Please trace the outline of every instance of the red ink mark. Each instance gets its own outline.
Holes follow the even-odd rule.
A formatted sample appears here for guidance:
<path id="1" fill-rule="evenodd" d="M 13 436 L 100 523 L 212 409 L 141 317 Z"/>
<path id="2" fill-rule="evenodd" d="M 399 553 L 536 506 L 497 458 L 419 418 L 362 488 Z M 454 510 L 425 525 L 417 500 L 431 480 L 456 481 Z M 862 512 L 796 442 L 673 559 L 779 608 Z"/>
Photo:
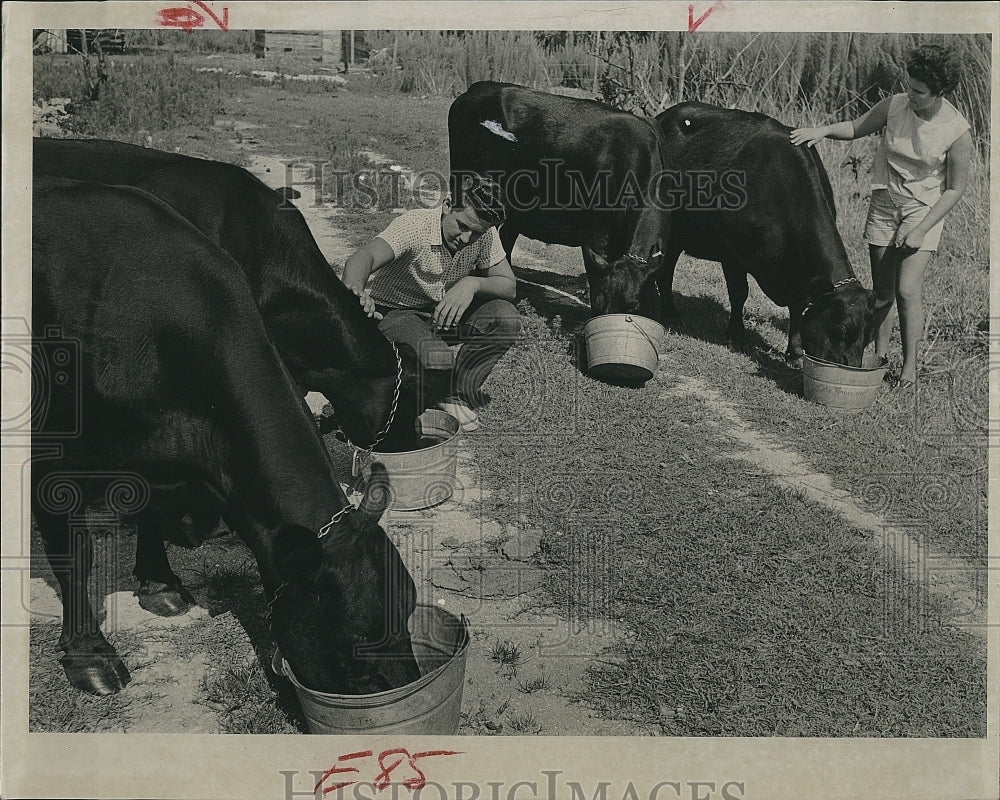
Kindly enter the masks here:
<path id="1" fill-rule="evenodd" d="M 193 29 L 203 27 L 205 23 L 205 15 L 189 6 L 166 8 L 159 11 L 157 17 L 157 24 L 163 27 L 177 27 L 189 32 Z M 229 25 L 228 7 L 223 7 L 223 14 L 221 18 L 217 15 L 201 0 L 193 0 L 194 4 L 204 11 L 216 24 L 222 31 L 228 31 Z"/>
<path id="2" fill-rule="evenodd" d="M 341 767 L 336 764 L 326 771 L 315 785 L 313 790 L 314 794 L 319 787 L 332 775 L 342 773 L 360 773 L 359 769 L 352 767 Z M 373 754 L 371 750 L 341 755 L 338 759 L 337 763 L 357 758 L 365 757 L 369 757 Z M 350 781 L 343 783 L 339 783 L 324 789 L 324 794 L 351 785 L 357 781 Z"/>
<path id="3" fill-rule="evenodd" d="M 380 792 L 391 786 L 391 774 L 405 762 L 411 772 L 402 782 L 403 786 L 412 791 L 423 789 L 426 784 L 426 777 L 423 771 L 415 765 L 419 759 L 436 756 L 457 755 L 460 751 L 437 750 L 425 751 L 412 754 L 405 748 L 392 748 L 379 752 L 377 759 L 378 773 L 372 781 L 373 787 Z M 336 763 L 324 773 L 313 789 L 314 794 L 332 775 L 348 773 L 360 774 L 360 769 L 352 766 L 340 766 L 344 761 L 374 757 L 373 751 L 360 751 L 339 756 Z M 335 783 L 323 788 L 323 795 L 357 783 L 357 779 Z"/>
<path id="4" fill-rule="evenodd" d="M 195 5 L 203 9 L 206 14 L 211 17 L 220 29 L 224 31 L 228 31 L 228 24 L 229 20 L 228 11 L 228 7 L 223 7 L 223 17 L 220 19 L 209 7 L 206 3 L 201 0 L 194 0 Z"/>
<path id="5" fill-rule="evenodd" d="M 689 33 L 695 32 L 713 12 L 724 7 L 722 0 L 716 0 L 716 2 L 696 20 L 694 18 L 694 4 L 688 5 L 688 27 Z"/>

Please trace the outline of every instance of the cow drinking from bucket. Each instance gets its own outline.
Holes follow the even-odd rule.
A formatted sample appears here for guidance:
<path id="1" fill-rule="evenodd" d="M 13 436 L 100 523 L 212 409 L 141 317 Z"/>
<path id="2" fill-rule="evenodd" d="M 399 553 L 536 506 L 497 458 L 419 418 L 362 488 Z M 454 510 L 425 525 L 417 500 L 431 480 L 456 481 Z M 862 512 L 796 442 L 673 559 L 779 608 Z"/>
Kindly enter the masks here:
<path id="1" fill-rule="evenodd" d="M 78 515 L 109 475 L 130 478 L 150 499 L 125 508 L 110 495 L 111 506 L 131 512 L 138 526 L 136 570 L 143 606 L 169 615 L 187 594 L 169 564 L 158 531 L 178 529 L 180 512 L 198 497 L 203 523 L 213 508 L 244 540 L 256 558 L 268 603 L 271 630 L 280 649 L 306 685 L 321 691 L 361 693 L 403 685 L 419 676 L 405 624 L 415 605 L 415 587 L 396 549 L 377 522 L 389 496 L 384 474 L 375 480 L 357 511 L 352 511 L 334 473 L 330 458 L 294 382 L 272 345 L 240 266 L 178 214 L 152 196 L 138 190 L 35 177 L 32 244 L 32 325 L 37 335 L 57 336 L 77 349 L 76 361 L 62 366 L 76 378 L 44 386 L 32 406 L 32 509 L 62 595 L 64 668 L 72 685 L 86 692 L 109 695 L 129 683 L 129 672 L 98 626 L 86 589 L 93 553 Z M 46 339 L 33 348 L 33 374 L 47 376 Z"/>
<path id="2" fill-rule="evenodd" d="M 699 203 L 674 211 L 670 242 L 656 278 L 666 320 L 677 315 L 671 294 L 674 268 L 681 252 L 722 263 L 731 306 L 728 334 L 734 346 L 745 350 L 744 305 L 748 295 L 747 275 L 752 275 L 771 301 L 789 307 L 788 359 L 800 366 L 804 350 L 815 357 L 852 366 L 861 366 L 863 349 L 873 338 L 890 305 L 877 302 L 875 295 L 858 282 L 836 226 L 833 193 L 825 170 L 815 149 L 794 147 L 789 140 L 789 128 L 762 114 L 721 108 L 697 102 L 686 102 L 671 107 L 656 117 L 674 164 L 688 181 L 699 175 L 707 177 Z M 727 174 L 741 178 L 726 191 L 722 177 Z"/>
<path id="3" fill-rule="evenodd" d="M 370 447 L 379 439 L 384 450 L 404 450 L 416 447 L 415 419 L 422 409 L 443 399 L 450 387 L 439 385 L 434 373 L 419 370 L 416 354 L 403 345 L 397 351 L 362 310 L 357 297 L 344 286 L 322 254 L 301 213 L 280 194 L 243 169 L 233 165 L 105 140 L 68 140 L 34 139 L 33 167 L 36 174 L 138 187 L 158 197 L 224 249 L 244 270 L 268 332 L 301 392 L 320 391 L 332 404 L 343 433 L 359 447 Z"/>
<path id="4" fill-rule="evenodd" d="M 475 171 L 496 178 L 504 188 L 507 218 L 499 233 L 509 261 L 519 234 L 545 242 L 581 247 L 590 289 L 591 308 L 598 314 L 636 311 L 656 318 L 658 307 L 656 292 L 648 279 L 658 266 L 669 234 L 669 214 L 656 199 L 656 181 L 665 168 L 660 136 L 652 122 L 593 101 L 558 96 L 512 84 L 477 82 L 451 104 L 448 121 L 452 176 Z"/>

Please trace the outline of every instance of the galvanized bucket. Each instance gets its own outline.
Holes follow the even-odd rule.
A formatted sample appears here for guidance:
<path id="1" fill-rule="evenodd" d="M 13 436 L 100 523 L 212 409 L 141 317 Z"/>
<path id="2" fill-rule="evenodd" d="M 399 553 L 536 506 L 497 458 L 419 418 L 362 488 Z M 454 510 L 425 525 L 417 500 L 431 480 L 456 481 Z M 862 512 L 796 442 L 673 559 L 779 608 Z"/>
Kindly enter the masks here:
<path id="1" fill-rule="evenodd" d="M 642 382 L 650 379 L 657 368 L 659 349 L 665 334 L 664 328 L 656 321 L 635 314 L 608 314 L 591 318 L 583 328 L 586 344 L 589 376 L 605 380 L 626 382 Z"/>
<path id="2" fill-rule="evenodd" d="M 454 735 L 458 731 L 465 677 L 466 657 L 469 640 L 468 623 L 464 615 L 459 618 L 436 606 L 422 604 L 417 606 L 409 621 L 412 647 L 421 675 L 419 679 L 400 688 L 369 695 L 346 695 L 317 692 L 303 686 L 279 651 L 273 655 L 272 667 L 277 674 L 286 677 L 294 687 L 312 734 L 397 734 Z"/>
<path id="3" fill-rule="evenodd" d="M 861 410 L 870 406 L 881 389 L 888 361 L 885 357 L 877 358 L 874 354 L 864 353 L 861 367 L 852 367 L 822 360 L 805 354 L 803 368 L 803 392 L 806 399 L 830 407 L 849 410 Z"/>
<path id="4" fill-rule="evenodd" d="M 459 423 L 453 416 L 441 410 L 429 409 L 419 416 L 416 422 L 418 439 L 438 443 L 417 450 L 391 453 L 371 452 L 370 461 L 359 463 L 362 450 L 355 448 L 352 470 L 354 477 L 363 472 L 366 480 L 371 461 L 381 462 L 388 472 L 390 487 L 389 509 L 404 511 L 419 510 L 440 504 L 451 497 L 455 490 L 458 447 Z"/>

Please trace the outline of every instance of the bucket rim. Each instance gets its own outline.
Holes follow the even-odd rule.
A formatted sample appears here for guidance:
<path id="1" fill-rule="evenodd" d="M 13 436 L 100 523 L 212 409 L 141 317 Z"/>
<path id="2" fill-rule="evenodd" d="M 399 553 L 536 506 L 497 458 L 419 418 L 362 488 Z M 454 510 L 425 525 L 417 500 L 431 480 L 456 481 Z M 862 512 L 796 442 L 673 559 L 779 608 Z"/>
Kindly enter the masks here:
<path id="1" fill-rule="evenodd" d="M 409 455 L 417 453 L 424 453 L 455 442 L 462 434 L 461 425 L 457 419 L 449 413 L 439 409 L 427 409 L 419 415 L 418 419 L 431 411 L 435 411 L 440 414 L 446 416 L 454 422 L 457 430 L 447 438 L 433 445 L 426 447 L 403 451 L 381 451 L 376 448 L 371 451 L 373 455 L 381 455 L 398 456 Z M 357 444 L 351 443 L 352 450 L 358 453 L 365 453 L 370 452 L 365 448 L 359 447 Z"/>
<path id="2" fill-rule="evenodd" d="M 294 686 L 312 696 L 341 702 L 352 703 L 386 700 L 403 692 L 409 695 L 423 688 L 434 680 L 468 649 L 471 639 L 468 618 L 463 614 L 457 616 L 432 604 L 418 604 L 416 608 L 423 608 L 447 614 L 462 623 L 462 634 L 454 651 L 447 661 L 416 680 L 402 686 L 380 692 L 365 694 L 344 694 L 323 692 L 306 687 L 298 681 L 291 666 L 281 653 L 280 647 L 276 647 L 275 652 L 271 659 L 273 672 L 289 680 Z"/>
<path id="3" fill-rule="evenodd" d="M 820 366 L 831 367 L 847 371 L 863 373 L 876 372 L 874 371 L 883 370 L 887 367 L 889 360 L 887 356 L 882 356 L 879 365 L 874 367 L 855 367 L 834 362 L 823 359 L 804 353 L 804 357 L 806 361 L 812 362 Z"/>
<path id="4" fill-rule="evenodd" d="M 622 322 L 629 321 L 624 318 L 640 319 L 656 325 L 665 335 L 666 329 L 659 321 L 641 314 L 630 312 L 620 312 L 618 313 L 601 314 L 590 317 L 584 325 L 584 329 L 592 323 L 603 320 L 610 321 L 611 318 L 622 318 Z"/>

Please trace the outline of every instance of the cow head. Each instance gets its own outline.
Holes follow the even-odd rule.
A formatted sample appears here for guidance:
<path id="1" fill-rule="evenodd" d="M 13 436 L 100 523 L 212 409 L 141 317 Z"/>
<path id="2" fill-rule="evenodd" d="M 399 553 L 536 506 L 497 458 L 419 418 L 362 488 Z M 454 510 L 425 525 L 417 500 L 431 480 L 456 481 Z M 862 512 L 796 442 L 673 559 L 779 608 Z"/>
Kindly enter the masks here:
<path id="1" fill-rule="evenodd" d="M 855 279 L 836 286 L 825 278 L 816 278 L 810 285 L 807 305 L 802 315 L 801 331 L 804 350 L 811 356 L 835 363 L 856 367 L 861 367 L 864 348 L 875 338 L 877 331 L 891 307 L 891 301 L 879 301 L 871 290 L 866 289 Z"/>
<path id="2" fill-rule="evenodd" d="M 596 314 L 630 313 L 639 311 L 642 292 L 649 279 L 659 267 L 662 260 L 661 246 L 657 242 L 641 255 L 629 252 L 612 262 L 592 251 L 588 255 L 586 247 L 584 252 L 590 290 L 591 307 Z"/>
<path id="3" fill-rule="evenodd" d="M 320 539 L 315 532 L 296 525 L 285 525 L 277 534 L 274 556 L 280 585 L 271 602 L 271 624 L 275 639 L 299 680 L 310 689 L 332 693 L 365 694 L 402 686 L 421 676 L 412 652 L 407 622 L 416 605 L 416 588 L 399 554 L 378 522 L 390 499 L 388 478 L 383 466 L 375 462 L 366 495 L 355 513 L 347 513 Z"/>

